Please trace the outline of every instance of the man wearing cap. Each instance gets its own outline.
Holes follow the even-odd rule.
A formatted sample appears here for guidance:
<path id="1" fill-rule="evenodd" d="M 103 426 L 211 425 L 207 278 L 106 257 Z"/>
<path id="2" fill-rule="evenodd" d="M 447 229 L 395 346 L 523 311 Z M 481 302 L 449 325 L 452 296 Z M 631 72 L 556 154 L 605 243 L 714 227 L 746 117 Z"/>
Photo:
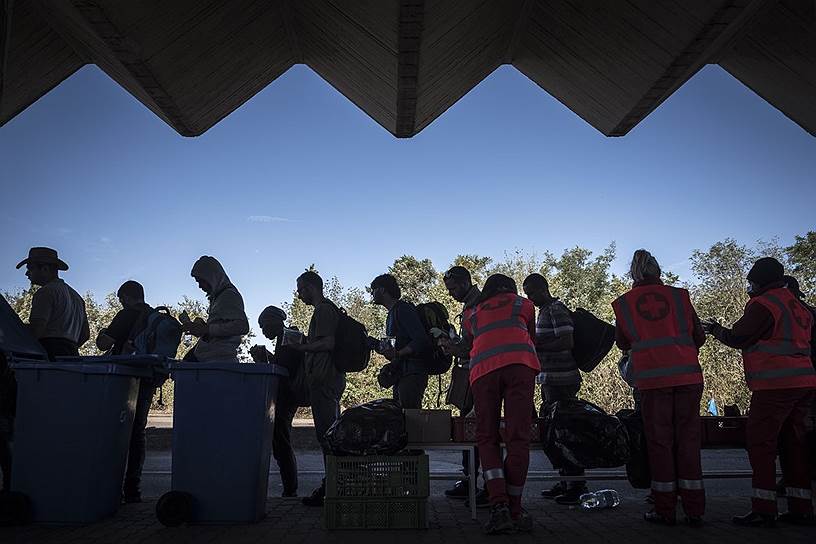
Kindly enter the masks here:
<path id="1" fill-rule="evenodd" d="M 259 314 L 258 323 L 264 336 L 270 340 L 275 340 L 275 350 L 273 354 L 262 345 L 254 345 L 249 351 L 255 363 L 275 365 L 277 374 L 281 377 L 274 409 L 274 420 L 272 446 L 272 454 L 279 467 L 284 497 L 296 497 L 298 488 L 297 462 L 291 439 L 291 430 L 294 417 L 299 406 L 309 406 L 309 400 L 303 379 L 304 354 L 283 344 L 284 323 L 288 317 L 283 310 L 274 306 L 268 306 Z"/>
<path id="2" fill-rule="evenodd" d="M 16 269 L 26 266 L 26 275 L 32 284 L 41 287 L 33 295 L 29 321 L 29 326 L 33 334 L 44 347 L 50 359 L 60 356 L 79 356 L 78 348 L 88 340 L 90 335 L 89 326 L 84 301 L 79 294 L 59 277 L 59 271 L 68 271 L 68 265 L 59 258 L 56 250 L 43 247 L 30 248 L 28 257 L 17 265 Z"/>
<path id="3" fill-rule="evenodd" d="M 807 308 L 785 284 L 783 265 L 770 257 L 757 260 L 747 275 L 749 299 L 743 316 L 729 330 L 713 320 L 705 324 L 707 331 L 727 346 L 742 350 L 746 382 L 752 392 L 746 434 L 746 445 L 753 472 L 752 509 L 747 515 L 734 517 L 733 521 L 740 525 L 756 527 L 772 526 L 776 520 L 803 525 L 813 525 L 813 512 L 810 478 L 805 441 L 805 419 L 816 392 L 816 375 L 810 359 L 810 347 L 813 316 Z M 777 518 L 777 500 L 775 474 L 778 446 L 782 446 L 782 467 L 789 510 Z"/>

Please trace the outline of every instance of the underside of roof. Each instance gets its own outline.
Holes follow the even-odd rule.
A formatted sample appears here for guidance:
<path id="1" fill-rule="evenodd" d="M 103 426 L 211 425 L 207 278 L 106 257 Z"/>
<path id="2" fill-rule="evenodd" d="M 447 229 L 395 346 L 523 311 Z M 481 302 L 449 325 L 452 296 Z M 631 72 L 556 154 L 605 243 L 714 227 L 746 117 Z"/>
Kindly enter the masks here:
<path id="1" fill-rule="evenodd" d="M 95 64 L 183 136 L 201 135 L 297 63 L 304 63 L 396 137 L 410 137 L 421 131 L 499 66 L 509 63 L 606 136 L 623 136 L 704 66 L 715 62 L 811 134 L 816 135 L 816 13 L 815 0 L 160 0 L 0 0 L 0 127 L 85 64 Z"/>

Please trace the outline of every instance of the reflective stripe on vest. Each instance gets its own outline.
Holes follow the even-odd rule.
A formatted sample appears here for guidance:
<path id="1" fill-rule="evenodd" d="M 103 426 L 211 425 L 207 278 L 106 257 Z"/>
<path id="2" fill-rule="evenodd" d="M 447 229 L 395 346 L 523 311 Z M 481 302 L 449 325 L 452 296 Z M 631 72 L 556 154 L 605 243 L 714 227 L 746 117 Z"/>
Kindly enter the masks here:
<path id="1" fill-rule="evenodd" d="M 500 345 L 490 349 L 481 352 L 476 356 L 471 358 L 470 363 L 471 368 L 485 360 L 500 354 L 514 352 L 526 352 L 536 354 L 535 348 L 527 344 L 507 344 L 505 345 Z"/>
<path id="2" fill-rule="evenodd" d="M 496 321 L 488 324 L 480 328 L 477 325 L 477 315 L 475 311 L 471 316 L 471 320 L 472 336 L 475 338 L 480 335 L 490 331 L 502 328 L 515 327 L 520 328 L 526 331 L 527 329 L 523 324 L 517 321 L 523 306 L 524 298 L 518 297 L 513 304 L 511 314 L 508 319 Z"/>
<path id="3" fill-rule="evenodd" d="M 816 374 L 816 370 L 811 367 L 809 368 L 787 368 L 767 370 L 752 372 L 746 372 L 746 379 L 750 381 L 755 380 L 775 379 L 780 378 L 800 376 L 807 376 Z"/>
<path id="4" fill-rule="evenodd" d="M 635 379 L 647 379 L 686 374 L 701 373 L 700 365 L 696 364 L 694 365 L 672 366 L 670 367 L 658 368 L 641 371 L 634 374 Z"/>

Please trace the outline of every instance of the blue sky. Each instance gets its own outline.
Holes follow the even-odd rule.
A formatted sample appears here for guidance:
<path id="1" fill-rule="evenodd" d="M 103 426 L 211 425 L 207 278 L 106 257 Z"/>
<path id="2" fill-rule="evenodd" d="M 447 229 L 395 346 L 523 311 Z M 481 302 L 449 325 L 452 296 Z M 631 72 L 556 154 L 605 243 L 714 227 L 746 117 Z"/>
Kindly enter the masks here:
<path id="1" fill-rule="evenodd" d="M 264 305 L 290 300 L 295 276 L 313 262 L 325 277 L 336 275 L 345 286 L 364 285 L 402 253 L 431 258 L 440 270 L 458 253 L 476 253 L 501 258 L 505 251 L 556 252 L 579 244 L 597 252 L 615 240 L 619 256 L 614 270 L 622 272 L 633 249 L 649 247 L 665 267 L 688 279 L 688 256 L 728 236 L 745 243 L 778 237 L 783 244 L 816 226 L 816 140 L 717 66 L 706 67 L 624 138 L 606 138 L 510 66 L 496 71 L 426 129 L 411 140 L 397 140 L 306 67 L 293 68 L 200 138 L 187 139 L 177 134 L 94 66 L 88 65 L 0 129 L 0 187 L 5 196 L 0 215 L 0 290 L 26 287 L 25 275 L 13 267 L 33 245 L 54 246 L 72 267 L 63 277 L 81 292 L 91 290 L 100 298 L 128 278 L 144 283 L 151 303 L 176 302 L 182 295 L 203 298 L 189 274 L 192 263 L 202 254 L 216 255 L 244 295 L 252 323 Z"/>

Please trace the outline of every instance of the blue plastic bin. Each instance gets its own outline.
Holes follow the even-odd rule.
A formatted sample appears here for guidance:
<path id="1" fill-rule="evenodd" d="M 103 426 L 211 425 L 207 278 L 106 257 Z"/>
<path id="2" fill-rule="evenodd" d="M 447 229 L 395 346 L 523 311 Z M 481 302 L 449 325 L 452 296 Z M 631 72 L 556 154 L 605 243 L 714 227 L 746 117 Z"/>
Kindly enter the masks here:
<path id="1" fill-rule="evenodd" d="M 166 525 L 185 523 L 252 523 L 264 518 L 272 443 L 274 407 L 278 389 L 278 378 L 273 365 L 226 363 L 174 363 L 169 366 L 174 385 L 172 483 L 172 491 L 160 498 L 156 509 L 159 520 Z"/>
<path id="2" fill-rule="evenodd" d="M 139 379 L 153 377 L 153 372 L 147 363 L 117 364 L 102 358 L 90 361 L 52 362 L 16 360 L 9 365 L 14 369 L 18 385 L 16 431 L 13 449 L 12 490 L 27 497 L 30 507 L 31 522 L 81 524 L 94 522 L 114 514 L 120 505 L 122 484 L 133 420 Z"/>

